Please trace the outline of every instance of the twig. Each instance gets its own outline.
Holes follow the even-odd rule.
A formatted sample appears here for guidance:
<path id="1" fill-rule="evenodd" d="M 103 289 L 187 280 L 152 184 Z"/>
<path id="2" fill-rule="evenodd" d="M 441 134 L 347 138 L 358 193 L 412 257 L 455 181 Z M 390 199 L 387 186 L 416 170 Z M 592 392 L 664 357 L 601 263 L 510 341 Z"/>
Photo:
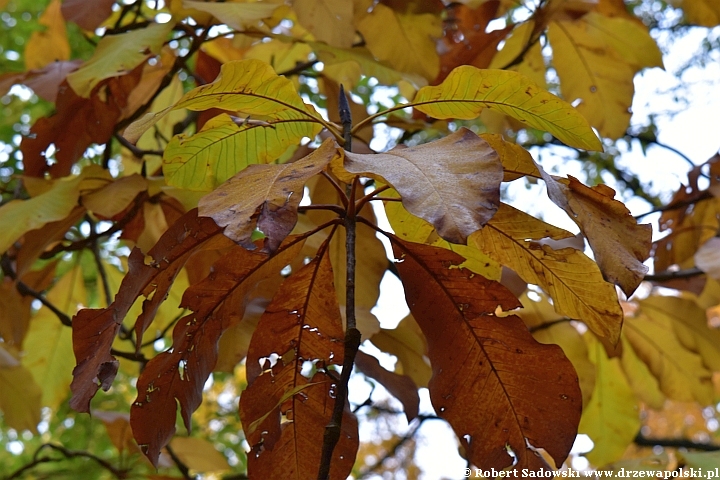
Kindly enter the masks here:
<path id="1" fill-rule="evenodd" d="M 647 275 L 644 277 L 644 281 L 661 282 L 678 279 L 689 278 L 705 274 L 706 273 L 696 267 L 693 267 L 688 269 L 683 270 L 671 271 L 667 271 L 659 272 L 655 274 Z"/>
<path id="2" fill-rule="evenodd" d="M 380 458 L 372 465 L 359 473 L 358 479 L 364 478 L 381 468 L 385 461 L 395 456 L 400 448 L 412 439 L 413 439 L 415 435 L 424 422 L 431 418 L 427 417 L 417 417 L 418 420 L 414 426 L 402 437 Z"/>
<path id="3" fill-rule="evenodd" d="M 650 438 L 646 437 L 639 431 L 634 440 L 635 445 L 652 447 L 656 446 L 691 449 L 703 451 L 720 451 L 720 445 L 705 443 L 699 443 L 684 439 Z"/>
<path id="4" fill-rule="evenodd" d="M 92 460 L 102 467 L 110 472 L 115 478 L 120 479 L 126 478 L 128 470 L 114 467 L 111 463 L 85 451 L 76 451 L 70 450 L 60 445 L 46 443 L 37 448 L 33 456 L 33 461 L 17 470 L 9 476 L 4 478 L 7 480 L 18 478 L 26 471 L 42 463 L 62 461 L 60 459 L 56 459 L 49 457 L 39 457 L 40 452 L 44 449 L 48 448 L 56 451 L 62 454 L 66 459 L 79 458 L 86 458 Z"/>
<path id="5" fill-rule="evenodd" d="M 38 300 L 56 315 L 63 325 L 70 327 L 72 326 L 72 321 L 70 317 L 59 309 L 42 294 L 33 289 L 23 282 L 17 279 L 16 288 L 20 294 L 26 296 L 30 296 Z"/>
<path id="6" fill-rule="evenodd" d="M 169 455 L 180 471 L 183 476 L 186 480 L 194 480 L 195 476 L 190 475 L 189 469 L 175 453 L 169 444 L 165 447 Z"/>
<path id="7" fill-rule="evenodd" d="M 655 213 L 669 211 L 678 209 L 690 206 L 699 202 L 703 200 L 714 198 L 713 194 L 709 190 L 705 190 L 700 192 L 695 196 L 681 201 L 675 202 L 665 206 L 659 207 L 639 215 L 633 217 L 638 220 L 648 215 Z"/>
<path id="8" fill-rule="evenodd" d="M 98 243 L 98 238 L 96 235 L 90 243 L 90 249 L 94 258 L 96 265 L 101 281 L 105 298 L 106 304 L 108 306 L 112 303 L 113 299 L 112 292 L 110 288 L 106 270 L 103 264 Z M 97 234 L 97 223 L 93 221 L 91 217 L 87 214 L 86 219 L 90 226 L 92 234 Z"/>
<path id="9" fill-rule="evenodd" d="M 144 150 L 139 148 L 117 133 L 114 136 L 118 141 L 123 146 L 129 150 L 136 158 L 142 158 L 146 155 L 157 156 L 163 157 L 163 151 L 159 150 Z"/>

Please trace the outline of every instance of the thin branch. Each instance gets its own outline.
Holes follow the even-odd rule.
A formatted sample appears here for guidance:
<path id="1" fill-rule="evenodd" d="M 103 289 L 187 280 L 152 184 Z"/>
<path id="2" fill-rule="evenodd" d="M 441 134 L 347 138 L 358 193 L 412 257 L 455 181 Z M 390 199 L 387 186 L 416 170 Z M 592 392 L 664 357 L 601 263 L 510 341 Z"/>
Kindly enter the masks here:
<path id="1" fill-rule="evenodd" d="M 72 326 L 72 321 L 70 317 L 59 309 L 42 294 L 33 289 L 22 281 L 18 280 L 16 283 L 16 287 L 19 293 L 24 296 L 30 296 L 38 300 L 56 315 L 63 325 L 70 327 Z"/>
<path id="2" fill-rule="evenodd" d="M 169 455 L 180 471 L 184 479 L 188 480 L 192 480 L 197 477 L 190 475 L 189 469 L 175 453 L 169 444 L 165 447 Z"/>
<path id="3" fill-rule="evenodd" d="M 356 212 L 360 212 L 367 202 L 374 200 L 376 195 L 384 191 L 389 189 L 391 187 L 388 185 L 384 185 L 377 188 L 356 202 Z"/>
<path id="4" fill-rule="evenodd" d="M 79 458 L 86 458 L 92 460 L 109 472 L 117 479 L 123 479 L 127 477 L 128 469 L 117 468 L 107 461 L 94 455 L 84 451 L 76 451 L 70 450 L 60 445 L 47 443 L 40 446 L 34 453 L 32 462 L 20 468 L 4 479 L 9 480 L 19 478 L 25 472 L 42 463 L 55 462 L 61 461 L 62 459 L 47 457 L 38 457 L 42 450 L 48 448 L 61 453 L 66 459 Z"/>
<path id="5" fill-rule="evenodd" d="M 90 244 L 90 249 L 92 253 L 101 281 L 105 298 L 106 304 L 108 306 L 113 302 L 113 295 L 110 288 L 106 270 L 102 260 L 98 243 L 98 237 L 96 236 Z M 97 234 L 97 223 L 93 221 L 91 217 L 87 214 L 86 219 L 91 228 L 91 233 Z"/>
<path id="6" fill-rule="evenodd" d="M 321 173 L 325 179 L 329 181 L 332 187 L 336 190 L 343 205 L 346 209 L 348 206 L 348 202 L 349 202 L 347 194 L 333 178 L 326 172 L 322 171 Z"/>
<path id="7" fill-rule="evenodd" d="M 693 267 L 688 269 L 683 270 L 671 271 L 666 271 L 644 276 L 644 281 L 661 282 L 679 279 L 689 278 L 705 274 L 706 273 L 696 267 Z"/>
<path id="8" fill-rule="evenodd" d="M 338 205 L 328 204 L 313 204 L 311 205 L 302 206 L 298 207 L 298 212 L 304 212 L 310 210 L 326 210 L 331 211 L 337 213 L 341 216 L 344 216 L 346 212 L 343 208 Z"/>
<path id="9" fill-rule="evenodd" d="M 646 437 L 639 431 L 634 440 L 635 445 L 652 447 L 657 446 L 677 448 L 683 448 L 704 451 L 720 451 L 720 445 L 707 443 L 699 443 L 684 439 L 651 438 Z"/>
<path id="10" fill-rule="evenodd" d="M 136 158 L 142 158 L 146 155 L 153 156 L 163 156 L 163 151 L 159 150 L 144 150 L 139 148 L 117 133 L 114 136 L 118 141 L 121 145 L 128 149 Z"/>
<path id="11" fill-rule="evenodd" d="M 416 417 L 419 419 L 414 426 L 403 436 L 380 458 L 372 465 L 360 472 L 357 478 L 360 479 L 364 478 L 381 468 L 385 461 L 395 456 L 400 448 L 413 439 L 417 432 L 424 422 L 430 418 L 427 417 Z"/>
<path id="12" fill-rule="evenodd" d="M 684 208 L 697 203 L 703 200 L 714 198 L 714 196 L 709 190 L 705 190 L 700 192 L 695 196 L 687 199 L 669 204 L 665 206 L 659 207 L 639 215 L 633 217 L 638 220 L 648 215 L 655 213 L 675 210 L 677 209 Z"/>

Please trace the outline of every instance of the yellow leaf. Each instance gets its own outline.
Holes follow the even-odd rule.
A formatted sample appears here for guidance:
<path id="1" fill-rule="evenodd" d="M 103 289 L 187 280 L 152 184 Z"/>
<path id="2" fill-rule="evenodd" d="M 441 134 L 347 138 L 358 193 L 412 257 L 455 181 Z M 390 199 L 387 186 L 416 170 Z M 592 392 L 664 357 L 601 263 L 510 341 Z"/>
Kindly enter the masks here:
<path id="1" fill-rule="evenodd" d="M 720 24 L 720 5 L 714 0 L 672 0 L 670 3 L 683 9 L 685 20 L 689 23 L 707 27 L 713 27 Z"/>
<path id="2" fill-rule="evenodd" d="M 576 20 L 558 20 L 549 24 L 548 35 L 553 51 L 553 63 L 559 75 L 562 94 L 569 101 L 582 99 L 577 108 L 602 135 L 616 140 L 624 134 L 629 124 L 630 115 L 629 111 L 634 91 L 633 78 L 636 71 L 649 66 L 662 66 L 661 56 L 657 46 L 643 26 L 631 20 L 618 17 L 610 18 L 592 12 Z"/>
<path id="3" fill-rule="evenodd" d="M 624 334 L 621 339 L 622 343 L 622 353 L 620 360 L 623 371 L 638 401 L 642 402 L 651 408 L 661 410 L 666 399 L 660 388 L 657 380 L 650 371 L 647 366 L 637 355 Z"/>
<path id="4" fill-rule="evenodd" d="M 67 81 L 75 92 L 82 97 L 89 98 L 91 92 L 96 85 L 104 79 L 122 75 L 140 65 L 148 56 L 147 50 L 154 54 L 158 54 L 166 38 L 174 25 L 173 21 L 163 24 L 152 24 L 147 27 L 116 35 L 108 35 L 100 40 L 91 59 L 84 64 L 77 70 L 67 76 Z"/>
<path id="5" fill-rule="evenodd" d="M 127 451 L 130 453 L 141 453 L 140 449 L 137 445 L 133 438 L 129 420 L 129 414 L 124 412 L 104 411 L 95 409 L 92 413 L 93 417 L 100 419 L 104 425 L 111 441 L 116 448 L 121 454 Z"/>
<path id="6" fill-rule="evenodd" d="M 432 375 L 432 370 L 427 359 L 427 344 L 420 328 L 412 316 L 408 315 L 393 329 L 381 329 L 379 333 L 373 335 L 370 341 L 382 351 L 394 355 L 399 359 L 395 369 L 396 373 L 409 376 L 418 387 L 426 387 Z"/>
<path id="7" fill-rule="evenodd" d="M 73 177 L 66 177 L 53 182 L 47 191 L 27 200 L 13 200 L 0 207 L 0 252 L 5 252 L 17 239 L 30 230 L 37 229 L 50 222 L 61 220 L 67 216 L 77 204 L 79 195 L 78 187 L 83 179 L 82 175 Z"/>
<path id="8" fill-rule="evenodd" d="M 294 0 L 293 7 L 301 25 L 307 29 L 318 40 L 339 48 L 348 48 L 352 46 L 355 35 L 355 29 L 353 25 L 353 0 Z"/>
<path id="9" fill-rule="evenodd" d="M 3 420 L 6 425 L 19 431 L 29 430 L 37 434 L 37 426 L 41 419 L 41 401 L 42 391 L 34 380 L 30 371 L 25 366 L 5 366 L 0 363 L 0 410 L 3 414 Z M 0 344 L 0 357 L 4 349 Z"/>
<path id="10" fill-rule="evenodd" d="M 192 437 L 174 437 L 170 443 L 172 450 L 183 463 L 193 472 L 224 472 L 230 469 L 226 458 L 214 447 L 212 443 L 205 439 Z"/>
<path id="11" fill-rule="evenodd" d="M 600 466 L 616 460 L 622 457 L 627 447 L 633 440 L 641 425 L 635 397 L 624 375 L 620 365 L 620 361 L 616 358 L 609 359 L 602 344 L 589 335 L 585 335 L 589 348 L 591 360 L 595 363 L 596 373 L 596 382 L 594 391 L 589 405 L 584 409 L 578 431 L 590 436 L 594 444 L 593 450 L 585 455 L 592 464 Z"/>
<path id="12" fill-rule="evenodd" d="M 489 143 L 498 154 L 502 163 L 504 172 L 503 182 L 509 182 L 525 176 L 529 176 L 537 178 L 541 176 L 537 166 L 529 152 L 522 147 L 512 142 L 508 142 L 503 139 L 502 135 L 496 134 L 482 133 L 479 136 Z"/>
<path id="13" fill-rule="evenodd" d="M 501 204 L 500 209 L 485 227 L 469 237 L 468 242 L 500 263 L 512 269 L 526 282 L 538 285 L 549 294 L 558 313 L 585 322 L 593 332 L 615 344 L 618 340 L 623 319 L 623 315 L 614 286 L 604 281 L 596 264 L 579 250 L 568 248 L 557 250 L 533 241 L 548 237 L 555 238 L 569 238 L 573 234 L 547 224 L 507 205 Z"/>
<path id="14" fill-rule="evenodd" d="M 285 42 L 277 39 L 273 39 L 268 42 L 257 43 L 247 50 L 244 56 L 245 59 L 255 59 L 272 65 L 275 71 L 281 72 L 294 68 L 300 63 L 307 62 L 312 50 L 307 44 L 296 42 Z"/>
<path id="15" fill-rule="evenodd" d="M 714 279 L 720 279 L 720 238 L 714 237 L 706 241 L 697 251 L 694 256 L 695 265 Z"/>
<path id="16" fill-rule="evenodd" d="M 265 2 L 237 2 L 233 1 L 221 3 L 219 2 L 205 2 L 186 0 L 182 0 L 183 7 L 212 14 L 212 15 L 232 29 L 243 30 L 248 26 L 251 26 L 259 20 L 271 17 L 274 10 L 280 5 Z"/>
<path id="17" fill-rule="evenodd" d="M 638 224 L 624 204 L 614 199 L 615 191 L 603 184 L 590 188 L 569 175 L 567 180 L 554 178 L 541 170 L 542 176 L 546 183 L 548 195 L 553 202 L 564 210 L 578 226 L 587 239 L 605 279 L 618 285 L 629 298 L 642 281 L 649 268 L 642 263 L 648 258 L 652 244 L 652 227 L 648 224 Z"/>
<path id="18" fill-rule="evenodd" d="M 115 216 L 124 210 L 140 192 L 147 190 L 148 186 L 146 179 L 136 173 L 113 181 L 103 188 L 82 196 L 82 204 L 90 211 L 108 218 Z"/>
<path id="19" fill-rule="evenodd" d="M 689 452 L 681 450 L 678 450 L 677 454 L 678 460 L 683 462 L 686 467 L 701 469 L 706 469 L 707 472 L 714 472 L 714 471 L 720 463 L 720 452 L 717 451 L 713 452 Z"/>
<path id="20" fill-rule="evenodd" d="M 665 315 L 659 315 L 656 311 L 642 307 L 641 301 L 641 313 L 636 317 L 627 317 L 623 331 L 634 350 L 647 366 L 659 382 L 661 391 L 671 399 L 681 401 L 697 401 L 705 406 L 713 402 L 713 386 L 711 380 L 711 372 L 702 365 L 701 357 L 683 347 L 676 336 L 673 330 L 672 320 Z"/>
<path id="21" fill-rule="evenodd" d="M 463 66 L 455 68 L 440 85 L 424 87 L 419 91 L 410 105 L 433 118 L 442 119 L 454 118 L 461 119 L 476 119 L 485 107 L 501 112 L 532 127 L 547 131 L 568 145 L 579 148 L 602 151 L 602 145 L 585 118 L 568 103 L 540 88 L 528 78 L 515 72 L 499 70 L 483 70 L 470 66 Z"/>
<path id="22" fill-rule="evenodd" d="M 535 28 L 535 20 L 529 19 L 528 21 L 521 23 L 514 28 L 510 35 L 506 38 L 503 46 L 493 58 L 488 68 L 495 69 L 502 69 L 511 64 L 522 54 L 522 60 L 519 64 L 513 65 L 508 69 L 515 71 L 529 78 L 539 86 L 546 88 L 546 81 L 545 79 L 546 69 L 542 53 L 540 42 L 536 41 L 527 51 L 524 51 L 532 40 L 531 36 Z"/>
<path id="23" fill-rule="evenodd" d="M 397 148 L 382 154 L 357 154 L 346 151 L 344 165 L 348 172 L 369 176 L 380 177 L 386 182 L 392 184 L 401 195 L 403 204 L 408 211 L 432 223 L 442 238 L 453 243 L 464 244 L 468 235 L 479 229 L 492 217 L 499 203 L 499 188 L 502 177 L 501 165 L 497 154 L 488 143 L 469 130 L 464 128 L 446 137 L 417 147 Z"/>
<path id="24" fill-rule="evenodd" d="M 70 46 L 67 37 L 65 22 L 61 12 L 61 4 L 60 0 L 52 0 L 37 22 L 45 29 L 42 31 L 37 31 L 33 32 L 29 39 L 24 52 L 26 70 L 39 69 L 54 61 L 67 60 L 70 58 Z"/>
<path id="25" fill-rule="evenodd" d="M 438 75 L 440 64 L 434 41 L 442 35 L 442 28 L 439 16 L 428 14 L 399 13 L 382 4 L 376 4 L 371 13 L 362 18 L 357 26 L 366 42 L 368 48 L 376 58 L 389 64 L 399 71 L 417 74 L 429 80 L 433 79 Z"/>

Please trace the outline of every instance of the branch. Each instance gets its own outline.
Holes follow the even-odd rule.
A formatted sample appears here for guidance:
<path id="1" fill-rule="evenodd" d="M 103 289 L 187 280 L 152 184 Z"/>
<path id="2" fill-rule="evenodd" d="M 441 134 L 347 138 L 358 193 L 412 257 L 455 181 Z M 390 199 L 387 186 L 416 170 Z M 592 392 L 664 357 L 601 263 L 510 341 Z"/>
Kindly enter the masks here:
<path id="1" fill-rule="evenodd" d="M 678 279 L 689 278 L 705 274 L 706 273 L 696 267 L 683 270 L 671 271 L 667 271 L 659 272 L 655 274 L 647 275 L 644 278 L 645 281 L 657 282 L 661 282 Z"/>
<path id="2" fill-rule="evenodd" d="M 720 445 L 705 443 L 699 443 L 684 439 L 679 439 L 647 438 L 639 431 L 634 440 L 635 445 L 652 447 L 656 446 L 691 449 L 703 451 L 720 451 Z"/>
<path id="3" fill-rule="evenodd" d="M 180 471 L 183 476 L 184 480 L 194 480 L 195 476 L 190 475 L 189 469 L 175 453 L 169 443 L 165 448 L 169 455 Z"/>
<path id="4" fill-rule="evenodd" d="M 42 463 L 62 461 L 60 459 L 56 459 L 49 457 L 39 457 L 40 452 L 47 447 L 60 453 L 67 459 L 78 458 L 84 458 L 91 459 L 103 468 L 109 471 L 116 479 L 123 479 L 127 477 L 128 469 L 117 468 L 107 461 L 92 454 L 84 451 L 77 451 L 69 450 L 63 446 L 54 444 L 47 443 L 40 446 L 33 455 L 33 461 L 17 470 L 4 479 L 7 480 L 18 478 L 26 471 Z"/>

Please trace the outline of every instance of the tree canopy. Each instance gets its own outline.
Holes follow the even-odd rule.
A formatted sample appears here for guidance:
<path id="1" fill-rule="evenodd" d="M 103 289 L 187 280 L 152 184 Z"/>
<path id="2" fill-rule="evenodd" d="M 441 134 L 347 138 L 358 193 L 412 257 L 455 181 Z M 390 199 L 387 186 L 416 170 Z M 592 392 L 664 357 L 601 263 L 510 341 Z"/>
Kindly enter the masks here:
<path id="1" fill-rule="evenodd" d="M 667 470 L 720 466 L 719 417 L 720 309 L 720 155 L 691 165 L 685 182 L 663 193 L 620 161 L 624 150 L 657 146 L 685 155 L 658 140 L 657 109 L 643 122 L 633 118 L 634 78 L 645 69 L 662 68 L 668 45 L 701 28 L 707 39 L 686 66 L 701 65 L 720 53 L 720 4 L 715 0 L 277 0 L 207 2 L 186 0 L 0 0 L 0 176 L 2 180 L 0 224 L 0 471 L 4 478 L 333 478 L 418 478 L 431 458 L 416 456 L 418 430 L 429 421 L 443 422 L 455 433 L 458 454 L 471 469 L 539 472 L 564 468 Z M 376 316 L 381 280 L 399 279 L 410 313 L 395 326 Z M 515 186 L 537 191 L 568 220 L 555 226 Z M 582 462 L 570 452 L 579 433 L 593 441 Z M 639 199 L 646 210 L 632 213 L 624 203 Z M 365 400 L 352 393 L 357 384 L 371 389 Z"/>

